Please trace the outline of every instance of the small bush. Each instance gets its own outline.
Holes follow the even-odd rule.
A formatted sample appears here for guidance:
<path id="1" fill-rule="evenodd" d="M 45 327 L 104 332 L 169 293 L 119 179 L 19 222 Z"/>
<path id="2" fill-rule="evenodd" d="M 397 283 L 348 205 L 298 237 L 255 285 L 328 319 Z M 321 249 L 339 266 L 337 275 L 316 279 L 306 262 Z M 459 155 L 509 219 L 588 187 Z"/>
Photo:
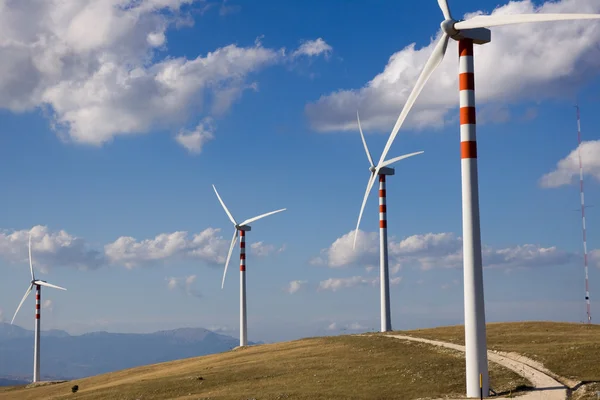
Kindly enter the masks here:
<path id="1" fill-rule="evenodd" d="M 72 393 L 76 393 L 77 392 L 79 388 L 78 385 L 75 385 L 71 388 L 72 392 Z"/>

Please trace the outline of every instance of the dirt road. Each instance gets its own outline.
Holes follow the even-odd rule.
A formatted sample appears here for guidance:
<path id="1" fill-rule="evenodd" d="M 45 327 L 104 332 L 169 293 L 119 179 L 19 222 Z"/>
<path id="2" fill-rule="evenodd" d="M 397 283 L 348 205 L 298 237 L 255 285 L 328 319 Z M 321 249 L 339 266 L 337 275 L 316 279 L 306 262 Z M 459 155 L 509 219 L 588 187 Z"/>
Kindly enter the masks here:
<path id="1" fill-rule="evenodd" d="M 488 360 L 513 371 L 530 381 L 536 389 L 523 395 L 517 397 L 521 400 L 563 400 L 567 399 L 567 388 L 546 373 L 545 373 L 526 364 L 534 364 L 534 362 L 529 362 L 525 363 L 512 358 L 507 357 L 508 354 L 498 352 L 488 351 Z M 466 347 L 456 344 L 401 335 L 387 335 L 393 338 L 420 342 L 448 348 L 464 352 Z M 493 399 L 509 399 L 502 397 L 493 397 Z M 523 360 L 522 356 L 518 357 Z"/>

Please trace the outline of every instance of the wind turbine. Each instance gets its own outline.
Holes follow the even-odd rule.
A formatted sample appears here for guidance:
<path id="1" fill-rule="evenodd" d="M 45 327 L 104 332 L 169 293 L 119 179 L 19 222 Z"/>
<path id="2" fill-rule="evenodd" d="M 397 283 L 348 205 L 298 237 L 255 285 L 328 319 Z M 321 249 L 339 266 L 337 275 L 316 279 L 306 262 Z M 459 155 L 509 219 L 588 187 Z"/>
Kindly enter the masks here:
<path id="1" fill-rule="evenodd" d="M 464 294 L 467 397 L 478 397 L 480 392 L 479 381 L 481 373 L 483 394 L 487 397 L 489 393 L 489 384 L 482 265 L 478 187 L 474 75 L 473 44 L 485 44 L 491 42 L 491 32 L 487 27 L 533 22 L 543 22 L 588 19 L 600 19 L 600 14 L 532 14 L 487 16 L 479 15 L 465 21 L 458 21 L 453 18 L 446 0 L 437 0 L 445 19 L 440 23 L 442 34 L 431 55 L 423 69 L 399 116 L 381 156 L 380 162 L 384 160 L 399 130 L 427 81 L 443 59 L 450 38 L 459 42 L 459 77 L 462 193 Z"/>
<path id="2" fill-rule="evenodd" d="M 40 331 L 41 313 L 40 307 L 41 301 L 41 287 L 44 286 L 67 291 L 67 289 L 48 283 L 46 281 L 34 279 L 35 277 L 32 263 L 31 246 L 31 233 L 29 236 L 29 259 L 31 278 L 30 284 L 17 308 L 12 320 L 11 323 L 12 325 L 18 312 L 29 294 L 35 285 L 36 291 L 35 324 L 34 343 L 34 363 L 33 382 L 38 382 L 40 379 L 40 337 L 41 329 Z"/>
<path id="3" fill-rule="evenodd" d="M 246 278 L 245 274 L 246 268 L 245 241 L 245 232 L 251 230 L 251 226 L 248 224 L 273 214 L 286 210 L 286 208 L 281 209 L 260 215 L 246 220 L 238 224 L 229 211 L 220 196 L 215 186 L 212 185 L 218 199 L 230 220 L 234 226 L 234 232 L 225 265 L 222 283 L 222 288 L 223 288 L 228 265 L 232 254 L 233 249 L 237 240 L 237 234 L 239 231 L 240 241 L 240 346 L 247 346 L 247 328 L 246 305 Z"/>
<path id="4" fill-rule="evenodd" d="M 389 276 L 388 257 L 387 234 L 387 217 L 386 194 L 386 175 L 394 175 L 395 171 L 388 166 L 402 160 L 423 153 L 423 151 L 408 154 L 391 159 L 387 161 L 380 161 L 377 166 L 374 164 L 361 127 L 359 115 L 357 110 L 357 118 L 359 130 L 364 148 L 370 165 L 369 169 L 371 174 L 363 200 L 359 215 L 354 237 L 353 250 L 356 244 L 359 227 L 367 200 L 374 183 L 377 176 L 379 177 L 379 220 L 380 242 L 380 291 L 381 313 L 381 332 L 391 331 L 391 316 L 389 290 Z"/>

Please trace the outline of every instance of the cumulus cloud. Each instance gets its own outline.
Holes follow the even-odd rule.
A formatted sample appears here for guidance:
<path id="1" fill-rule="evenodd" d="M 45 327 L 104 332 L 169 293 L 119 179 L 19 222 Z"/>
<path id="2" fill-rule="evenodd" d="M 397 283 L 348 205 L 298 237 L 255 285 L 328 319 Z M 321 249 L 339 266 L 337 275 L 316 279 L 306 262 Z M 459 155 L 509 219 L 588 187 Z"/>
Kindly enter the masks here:
<path id="1" fill-rule="evenodd" d="M 290 282 L 286 290 L 289 294 L 293 294 L 297 292 L 303 288 L 308 282 L 304 280 L 295 280 Z"/>
<path id="2" fill-rule="evenodd" d="M 205 144 L 214 139 L 214 127 L 212 122 L 212 118 L 207 117 L 200 122 L 193 131 L 181 130 L 176 136 L 176 141 L 191 153 L 194 154 L 200 154 Z"/>
<path id="3" fill-rule="evenodd" d="M 241 10 L 241 6 L 237 5 L 228 5 L 228 1 L 227 0 L 223 0 L 219 9 L 219 15 L 223 16 L 234 13 L 238 12 Z"/>
<path id="4" fill-rule="evenodd" d="M 359 230 L 355 249 L 353 249 L 354 231 L 352 231 L 335 240 L 333 244 L 327 249 L 322 250 L 320 256 L 314 258 L 309 262 L 314 265 L 326 264 L 331 267 L 342 267 L 347 265 L 356 263 L 369 264 L 378 264 L 379 240 L 378 232 L 369 233 Z"/>
<path id="5" fill-rule="evenodd" d="M 265 48 L 259 42 L 247 47 L 230 44 L 193 58 L 165 56 L 168 45 L 167 30 L 193 24 L 191 8 L 206 6 L 204 0 L 112 0 L 48 1 L 23 0 L 3 3 L 0 19 L 0 108 L 20 112 L 43 108 L 51 118 L 52 126 L 64 140 L 91 145 L 102 145 L 121 135 L 141 134 L 156 129 L 180 128 L 192 114 L 223 114 L 247 89 L 256 90 L 256 83 L 251 80 L 251 75 L 269 66 L 289 61 L 284 49 Z M 186 135 L 176 137 L 193 148 L 198 144 L 198 135 Z M 222 1 L 220 9 L 222 15 L 239 9 Z"/>
<path id="6" fill-rule="evenodd" d="M 341 278 L 331 278 L 324 280 L 319 283 L 318 290 L 327 290 L 335 292 L 342 289 L 347 288 L 352 288 L 362 286 L 366 287 L 371 286 L 377 286 L 380 281 L 379 277 L 371 278 L 360 276 L 351 276 L 353 277 Z M 390 279 L 390 285 L 397 285 L 401 282 L 402 278 L 401 277 L 398 277 Z"/>
<path id="7" fill-rule="evenodd" d="M 391 270 L 396 273 L 400 270 L 400 265 L 412 265 L 425 270 L 442 267 L 453 268 L 462 266 L 462 239 L 452 233 L 428 233 L 410 236 L 398 242 L 394 237 L 388 238 L 388 253 L 390 258 Z M 528 268 L 555 265 L 566 265 L 580 258 L 579 255 L 561 250 L 554 246 L 550 247 L 544 247 L 540 245 L 525 244 L 513 247 L 496 249 L 489 246 L 483 246 L 483 261 L 484 267 L 495 268 Z M 365 238 L 365 241 L 357 242 L 357 251 L 352 251 L 352 231 L 339 238 L 328 248 L 322 250 L 320 256 L 313 259 L 313 264 L 339 268 L 355 265 L 371 264 L 376 263 L 379 257 L 378 241 L 374 240 L 378 234 L 361 232 L 358 238 Z M 342 287 L 349 287 L 370 282 L 361 276 L 339 280 L 334 279 L 322 282 L 326 289 L 336 290 Z"/>
<path id="8" fill-rule="evenodd" d="M 123 236 L 104 246 L 106 258 L 113 264 L 120 264 L 130 269 L 142 265 L 147 265 L 159 262 L 167 262 L 175 260 L 197 259 L 216 266 L 225 262 L 231 239 L 226 239 L 221 236 L 219 228 L 207 228 L 199 233 L 190 235 L 185 231 L 180 231 L 159 234 L 152 239 L 137 240 L 132 237 Z M 254 242 L 250 247 L 252 252 L 259 256 L 269 256 L 276 247 L 274 245 L 258 242 L 258 247 Z"/>
<path id="9" fill-rule="evenodd" d="M 0 231 L 0 257 L 11 263 L 19 263 L 28 264 L 28 239 L 31 231 L 33 264 L 36 272 L 46 273 L 50 267 L 71 267 L 83 270 L 95 269 L 107 264 L 120 265 L 130 268 L 142 265 L 179 260 L 200 260 L 210 264 L 224 264 L 230 242 L 219 235 L 220 229 L 208 228 L 196 234 L 189 235 L 184 231 L 160 234 L 151 239 L 137 240 L 133 237 L 123 236 L 111 243 L 105 245 L 103 251 L 91 248 L 83 239 L 72 235 L 63 230 L 53 232 L 46 226 L 37 225 L 30 230 Z M 257 255 L 267 256 L 275 252 L 276 246 L 259 242 Z"/>
<path id="10" fill-rule="evenodd" d="M 492 28 L 492 43 L 475 47 L 477 101 L 481 108 L 482 117 L 489 109 L 486 121 L 504 121 L 510 117 L 509 111 L 497 104 L 501 103 L 563 97 L 575 91 L 598 74 L 600 63 L 600 23 L 596 21 L 572 21 L 551 23 L 524 24 Z M 313 128 L 321 132 L 357 129 L 355 111 L 360 109 L 362 129 L 389 132 L 396 120 L 426 61 L 429 57 L 439 37 L 439 31 L 428 46 L 419 49 L 413 42 L 391 56 L 384 70 L 360 88 L 336 90 L 307 105 L 305 111 Z M 457 42 L 450 40 L 445 59 L 428 82 L 406 122 L 406 126 L 418 129 L 428 127 L 441 127 L 458 104 L 457 59 Z M 493 10 L 492 15 L 520 13 L 600 13 L 600 2 L 593 0 L 569 0 L 549 1 L 537 6 L 530 0 L 510 2 Z M 431 34 L 440 28 L 436 25 L 431 25 Z M 477 12 L 464 17 L 468 18 L 484 12 Z"/>
<path id="11" fill-rule="evenodd" d="M 328 57 L 332 51 L 332 47 L 328 44 L 321 38 L 317 38 L 316 40 L 309 40 L 305 41 L 301 44 L 297 50 L 292 53 L 292 58 L 303 56 L 313 57 L 318 56 L 322 54 L 326 57 Z"/>
<path id="12" fill-rule="evenodd" d="M 581 152 L 582 167 L 584 173 L 600 181 L 600 140 L 583 142 L 566 157 L 559 161 L 555 169 L 542 177 L 539 182 L 540 186 L 547 188 L 554 188 L 570 184 L 579 179 L 579 152 Z"/>
<path id="13" fill-rule="evenodd" d="M 51 232 L 47 226 L 38 225 L 28 230 L 18 230 L 10 232 L 5 230 L 0 232 L 0 256 L 11 263 L 23 263 L 28 264 L 28 244 L 30 232 L 32 239 L 32 257 L 35 271 L 46 273 L 49 267 L 73 267 L 79 269 L 96 269 L 105 263 L 104 255 L 99 251 L 89 248 L 85 240 L 72 235 L 63 230 Z"/>
<path id="14" fill-rule="evenodd" d="M 250 250 L 252 254 L 257 256 L 262 257 L 268 256 L 276 252 L 279 253 L 283 252 L 285 250 L 285 246 L 281 246 L 280 248 L 276 248 L 276 246 L 272 244 L 267 244 L 262 241 L 258 241 L 260 242 L 255 242 L 250 245 Z"/>
<path id="15" fill-rule="evenodd" d="M 105 245 L 105 254 L 111 262 L 122 264 L 128 268 L 132 268 L 141 264 L 168 260 L 190 258 L 200 259 L 206 262 L 214 264 L 224 263 L 230 242 L 219 235 L 220 229 L 208 228 L 203 231 L 190 237 L 186 231 L 159 234 L 155 238 L 138 241 L 132 237 L 121 237 L 112 243 Z"/>
<path id="16" fill-rule="evenodd" d="M 202 297 L 201 293 L 196 289 L 193 286 L 196 280 L 197 276 L 195 275 L 189 275 L 191 276 L 177 278 L 175 277 L 171 277 L 167 278 L 167 286 L 169 290 L 180 290 L 187 294 L 187 295 L 195 297 L 200 298 Z"/>
<path id="17" fill-rule="evenodd" d="M 42 304 L 42 308 L 47 310 L 50 312 L 54 311 L 53 310 L 53 301 L 48 299 L 45 299 Z"/>
<path id="18" fill-rule="evenodd" d="M 600 269 L 600 250 L 592 250 L 588 255 L 590 264 Z"/>
<path id="19" fill-rule="evenodd" d="M 227 326 L 214 325 L 207 328 L 209 330 L 216 333 L 227 333 L 236 332 L 237 330 L 236 328 L 232 328 Z"/>
<path id="20" fill-rule="evenodd" d="M 367 278 L 360 276 L 352 276 L 354 277 L 342 278 L 331 278 L 324 280 L 319 283 L 319 290 L 324 290 L 337 291 L 343 288 L 350 288 L 359 286 L 363 286 L 376 285 L 380 279 L 376 278 Z"/>

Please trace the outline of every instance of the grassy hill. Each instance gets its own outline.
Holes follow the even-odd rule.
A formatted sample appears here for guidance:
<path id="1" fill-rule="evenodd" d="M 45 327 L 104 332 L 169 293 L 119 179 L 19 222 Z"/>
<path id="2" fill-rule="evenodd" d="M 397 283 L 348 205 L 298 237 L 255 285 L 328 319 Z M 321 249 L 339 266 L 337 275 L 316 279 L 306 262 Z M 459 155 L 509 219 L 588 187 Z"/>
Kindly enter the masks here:
<path id="1" fill-rule="evenodd" d="M 54 385 L 27 389 L 23 387 L 0 388 L 0 399 L 34 399 L 225 399 L 411 399 L 464 395 L 464 354 L 420 343 L 400 341 L 378 334 L 369 336 L 344 336 L 306 339 L 289 342 L 240 348 L 223 353 L 145 366 Z M 540 361 L 558 374 L 582 380 L 600 380 L 600 367 L 597 362 L 600 351 L 600 326 L 584 326 L 577 324 L 536 323 L 488 324 L 488 341 L 492 349 L 518 352 Z M 524 379 L 491 363 L 490 375 L 493 388 L 499 392 L 506 392 L 528 384 Z M 400 333 L 459 343 L 463 343 L 463 327 L 457 326 L 405 332 Z M 79 392 L 73 395 L 70 388 L 75 384 L 79 385 Z"/>
<path id="2" fill-rule="evenodd" d="M 551 371 L 562 377 L 580 381 L 600 381 L 600 325 L 589 325 L 569 323 L 543 322 L 519 322 L 515 323 L 493 323 L 487 325 L 487 333 L 488 349 L 509 352 L 515 352 L 540 362 Z M 464 326 L 454 326 L 401 332 L 402 334 L 438 340 L 460 344 L 464 344 Z"/>
<path id="3" fill-rule="evenodd" d="M 140 367 L 50 386 L 26 389 L 21 387 L 0 389 L 0 398 L 25 400 L 30 399 L 177 399 L 379 399 L 410 399 L 447 394 L 464 394 L 464 359 L 461 353 L 417 343 L 408 343 L 379 336 L 340 336 L 338 337 L 312 338 L 289 342 L 240 348 L 224 353 Z M 506 390 L 528 383 L 508 370 L 492 367 L 493 379 Z M 75 384 L 79 385 L 79 393 L 72 394 L 70 388 Z"/>

